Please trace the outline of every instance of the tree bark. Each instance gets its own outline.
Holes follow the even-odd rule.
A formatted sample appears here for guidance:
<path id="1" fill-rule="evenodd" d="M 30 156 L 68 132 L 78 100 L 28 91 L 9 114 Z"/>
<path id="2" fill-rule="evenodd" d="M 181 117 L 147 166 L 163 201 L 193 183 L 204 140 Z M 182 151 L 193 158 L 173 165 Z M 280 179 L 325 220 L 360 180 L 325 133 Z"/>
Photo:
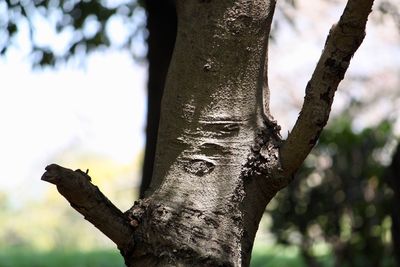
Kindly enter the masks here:
<path id="1" fill-rule="evenodd" d="M 338 24 L 331 33 L 311 81 L 312 86 L 307 87 L 303 109 L 294 130 L 287 141 L 281 140 L 277 123 L 273 120 L 268 108 L 267 58 L 268 40 L 275 4 L 275 0 L 177 0 L 178 27 L 176 43 L 169 70 L 162 102 L 160 125 L 154 171 L 151 184 L 144 197 L 138 201 L 123 216 L 113 208 L 117 222 L 122 221 L 122 232 L 116 231 L 109 235 L 122 250 L 127 266 L 248 266 L 254 239 L 261 217 L 267 204 L 276 193 L 290 182 L 295 171 L 314 144 L 328 117 L 334 93 L 347 68 L 350 59 L 361 42 L 367 18 L 372 5 L 373 0 L 350 0 Z M 67 184 L 72 188 L 78 184 L 61 173 L 61 178 L 51 180 L 59 190 Z M 96 216 L 102 221 L 104 213 L 89 216 L 92 223 L 96 223 Z M 72 203 L 76 194 L 63 194 Z M 121 233 L 129 233 L 121 246 Z M 104 231 L 109 229 L 100 223 Z M 86 209 L 79 211 L 86 215 Z"/>
<path id="2" fill-rule="evenodd" d="M 279 140 L 276 132 L 270 132 L 263 124 L 262 91 L 264 62 L 269 32 L 275 2 L 255 1 L 182 1 L 177 3 L 178 29 L 176 45 L 167 80 L 163 101 L 154 174 L 150 188 L 141 204 L 148 214 L 141 222 L 137 230 L 145 236 L 138 247 L 137 255 L 148 255 L 158 251 L 176 260 L 174 264 L 181 263 L 191 267 L 196 264 L 216 266 L 221 265 L 234 266 L 247 265 L 258 223 L 267 202 L 285 183 L 284 179 L 274 178 L 272 186 L 261 175 L 253 179 L 253 165 L 243 166 L 251 156 L 255 162 L 263 142 L 270 142 L 269 149 L 277 155 Z M 265 171 L 279 168 L 277 157 L 271 156 L 270 162 L 266 162 Z M 245 191 L 251 189 L 253 197 L 247 199 Z M 257 137 L 259 144 L 253 144 Z"/>

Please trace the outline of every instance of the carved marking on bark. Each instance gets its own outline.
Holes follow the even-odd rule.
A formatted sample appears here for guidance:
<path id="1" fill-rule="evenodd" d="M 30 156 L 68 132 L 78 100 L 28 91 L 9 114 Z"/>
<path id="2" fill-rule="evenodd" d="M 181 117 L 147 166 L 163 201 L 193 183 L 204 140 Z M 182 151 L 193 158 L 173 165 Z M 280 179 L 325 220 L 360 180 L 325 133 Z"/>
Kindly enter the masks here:
<path id="1" fill-rule="evenodd" d="M 230 148 L 216 143 L 212 143 L 206 142 L 204 143 L 203 143 L 199 146 L 200 154 L 204 154 L 204 155 L 209 157 L 216 156 L 226 155 L 231 153 Z"/>
<path id="2" fill-rule="evenodd" d="M 223 138 L 224 137 L 236 136 L 240 130 L 241 122 L 233 121 L 200 121 L 203 127 L 203 131 L 213 133 L 213 135 Z"/>
<path id="3" fill-rule="evenodd" d="M 213 171 L 215 167 L 215 164 L 212 162 L 205 159 L 190 159 L 185 162 L 184 167 L 185 171 L 190 172 L 188 173 L 194 174 L 201 177 Z"/>

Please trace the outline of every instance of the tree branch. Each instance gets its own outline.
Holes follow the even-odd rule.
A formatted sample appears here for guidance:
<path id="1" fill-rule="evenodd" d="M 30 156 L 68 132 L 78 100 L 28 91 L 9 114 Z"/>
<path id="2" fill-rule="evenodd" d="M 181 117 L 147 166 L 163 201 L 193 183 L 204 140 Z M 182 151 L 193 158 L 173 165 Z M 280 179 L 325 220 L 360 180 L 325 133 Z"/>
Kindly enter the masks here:
<path id="1" fill-rule="evenodd" d="M 90 222 L 114 242 L 118 247 L 122 253 L 127 253 L 133 246 L 133 239 L 134 229 L 129 223 L 129 219 L 102 194 L 98 187 L 91 183 L 91 178 L 85 173 L 78 169 L 74 171 L 55 164 L 52 164 L 46 167 L 46 171 L 40 179 L 56 185 L 58 190 L 70 203 L 72 207 L 80 213 Z"/>
<path id="2" fill-rule="evenodd" d="M 348 0 L 346 7 L 338 23 L 333 25 L 327 38 L 324 49 L 310 81 L 307 84 L 303 106 L 295 125 L 281 149 L 281 160 L 283 169 L 286 174 L 291 174 L 297 170 L 317 141 L 322 130 L 328 120 L 334 95 L 340 81 L 343 79 L 352 57 L 364 39 L 365 33 L 365 28 L 374 0 Z"/>

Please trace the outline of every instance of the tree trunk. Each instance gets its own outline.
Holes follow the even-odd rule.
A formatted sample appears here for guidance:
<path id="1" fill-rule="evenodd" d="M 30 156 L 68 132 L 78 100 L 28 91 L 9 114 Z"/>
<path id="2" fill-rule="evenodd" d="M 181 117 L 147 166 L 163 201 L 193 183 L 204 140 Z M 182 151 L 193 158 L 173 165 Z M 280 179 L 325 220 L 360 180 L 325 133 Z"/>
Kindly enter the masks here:
<path id="1" fill-rule="evenodd" d="M 148 265 L 149 256 L 153 255 L 159 266 L 167 266 L 169 261 L 173 267 L 182 264 L 186 266 L 235 266 L 248 265 L 252 246 L 258 223 L 267 203 L 282 186 L 286 185 L 286 180 L 272 175 L 267 179 L 254 173 L 252 164 L 244 165 L 250 157 L 255 164 L 262 152 L 267 157 L 263 174 L 272 173 L 277 174 L 279 169 L 278 148 L 280 141 L 274 128 L 266 128 L 263 123 L 262 94 L 265 55 L 274 4 L 261 1 L 182 1 L 177 4 L 178 20 L 178 34 L 173 58 L 170 67 L 163 100 L 154 175 L 147 197 L 133 208 L 133 214 L 145 211 L 146 216 L 141 218 L 137 231 L 142 236 L 131 262 L 137 262 L 142 256 Z M 261 146 L 268 143 L 268 151 L 260 151 Z"/>
<path id="2" fill-rule="evenodd" d="M 306 90 L 304 105 L 294 128 L 286 141 L 281 140 L 279 133 L 280 128 L 269 113 L 269 90 L 267 80 L 267 55 L 268 39 L 276 0 L 179 0 L 177 4 L 178 26 L 176 43 L 168 74 L 162 102 L 160 123 L 154 172 L 150 187 L 143 198 L 136 202 L 131 209 L 124 213 L 119 210 L 91 183 L 88 174 L 79 170 L 73 171 L 54 164 L 48 166 L 42 179 L 57 185 L 57 189 L 70 202 L 73 207 L 117 244 L 128 266 L 248 266 L 254 239 L 265 206 L 276 193 L 290 182 L 294 173 L 313 147 L 328 119 L 334 93 L 348 66 L 352 56 L 363 40 L 365 25 L 374 0 L 349 0 L 341 19 L 332 29 L 327 39 L 324 50 Z"/>

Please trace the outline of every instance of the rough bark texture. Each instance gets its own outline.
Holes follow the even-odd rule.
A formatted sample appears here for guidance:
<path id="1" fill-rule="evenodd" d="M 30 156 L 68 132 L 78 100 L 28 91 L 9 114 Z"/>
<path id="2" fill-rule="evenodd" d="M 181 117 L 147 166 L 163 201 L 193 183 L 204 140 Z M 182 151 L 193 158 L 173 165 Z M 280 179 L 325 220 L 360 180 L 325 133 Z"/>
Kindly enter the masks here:
<path id="1" fill-rule="evenodd" d="M 347 67 L 351 57 L 362 40 L 366 20 L 372 4 L 370 0 L 350 0 L 340 21 L 332 30 L 321 59 L 307 88 L 305 102 L 297 124 L 286 143 L 280 139 L 279 127 L 269 113 L 266 53 L 270 28 L 275 5 L 275 0 L 177 0 L 178 27 L 176 44 L 169 71 L 163 99 L 155 165 L 151 186 L 143 198 L 138 201 L 123 215 L 107 204 L 105 211 L 89 216 L 91 222 L 107 234 L 110 229 L 95 220 L 103 221 L 104 215 L 113 217 L 126 236 L 123 253 L 127 266 L 248 266 L 254 239 L 265 206 L 278 191 L 289 183 L 294 172 L 314 144 L 328 117 L 333 94 Z M 61 193 L 72 203 L 76 203 L 75 198 L 83 198 L 79 195 L 63 193 L 65 179 L 47 180 L 56 184 Z M 118 230 L 108 234 L 120 248 L 121 238 Z M 91 195 L 95 190 L 86 190 L 81 193 Z M 77 210 L 85 215 L 88 208 Z M 72 183 L 71 189 L 82 183 Z M 82 197 L 88 201 L 93 198 Z"/>
<path id="2" fill-rule="evenodd" d="M 215 265 L 239 266 L 247 263 L 260 216 L 265 208 L 266 200 L 271 198 L 277 190 L 267 186 L 266 179 L 256 179 L 251 164 L 243 168 L 249 157 L 255 157 L 260 154 L 261 143 L 272 141 L 269 149 L 277 151 L 279 140 L 268 137 L 262 138 L 263 130 L 262 102 L 263 68 L 268 34 L 274 6 L 263 1 L 178 1 L 178 31 L 176 44 L 163 99 L 155 169 L 151 186 L 147 194 L 148 198 L 142 203 L 149 216 L 145 216 L 146 221 L 142 221 L 137 231 L 145 236 L 138 247 L 137 255 L 148 255 L 158 251 L 175 260 L 173 264 L 184 263 L 191 267 L 196 263 Z M 280 163 L 272 156 L 268 168 Z M 253 197 L 247 197 L 246 190 L 251 188 Z M 253 144 L 258 137 L 260 144 Z"/>

